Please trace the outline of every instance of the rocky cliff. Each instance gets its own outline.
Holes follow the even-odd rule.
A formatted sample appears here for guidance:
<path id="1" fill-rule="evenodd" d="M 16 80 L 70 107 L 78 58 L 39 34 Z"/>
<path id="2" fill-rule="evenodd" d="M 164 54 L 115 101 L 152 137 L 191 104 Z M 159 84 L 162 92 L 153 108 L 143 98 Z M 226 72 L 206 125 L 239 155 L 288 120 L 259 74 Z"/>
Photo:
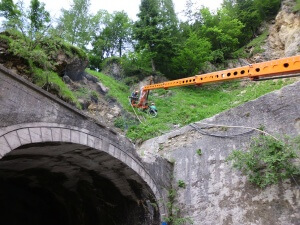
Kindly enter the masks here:
<path id="1" fill-rule="evenodd" d="M 271 25 L 269 29 L 269 35 L 264 46 L 262 48 L 266 51 L 262 55 L 262 60 L 268 60 L 292 56 L 300 54 L 300 12 L 294 12 L 292 8 L 296 5 L 294 0 L 283 0 L 282 3 L 281 9 L 280 11 Z"/>
<path id="2" fill-rule="evenodd" d="M 283 0 L 281 4 L 280 10 L 275 19 L 267 22 L 264 22 L 258 32 L 262 35 L 256 38 L 263 40 L 251 42 L 244 47 L 244 52 L 249 58 L 240 58 L 236 60 L 228 60 L 225 65 L 221 66 L 228 68 L 232 68 L 239 67 L 255 63 L 277 59 L 291 56 L 300 55 L 300 11 L 296 12 L 294 9 L 296 3 L 295 0 Z M 206 68 L 200 73 L 205 73 L 218 70 L 213 64 L 207 63 Z M 262 38 L 265 32 L 267 32 L 266 39 Z"/>

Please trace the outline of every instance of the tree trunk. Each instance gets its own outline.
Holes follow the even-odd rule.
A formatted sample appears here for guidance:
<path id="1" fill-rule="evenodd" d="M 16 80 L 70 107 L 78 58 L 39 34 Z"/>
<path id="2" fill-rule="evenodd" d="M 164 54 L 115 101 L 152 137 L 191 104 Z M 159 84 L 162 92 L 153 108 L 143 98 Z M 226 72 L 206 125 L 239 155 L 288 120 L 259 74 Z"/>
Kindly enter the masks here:
<path id="1" fill-rule="evenodd" d="M 155 63 L 154 62 L 153 57 L 151 60 L 152 68 L 152 72 L 155 73 L 156 71 Z"/>
<path id="2" fill-rule="evenodd" d="M 119 40 L 119 55 L 120 59 L 122 55 L 122 42 L 123 41 Z"/>

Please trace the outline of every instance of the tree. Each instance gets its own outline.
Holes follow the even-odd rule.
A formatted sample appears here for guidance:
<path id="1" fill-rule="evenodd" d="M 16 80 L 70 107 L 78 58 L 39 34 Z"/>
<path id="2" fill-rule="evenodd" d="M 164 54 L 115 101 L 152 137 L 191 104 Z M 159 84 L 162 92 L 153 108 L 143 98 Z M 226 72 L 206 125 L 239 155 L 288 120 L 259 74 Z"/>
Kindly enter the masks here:
<path id="1" fill-rule="evenodd" d="M 202 8 L 200 11 L 202 20 L 202 24 L 199 35 L 204 38 L 208 38 L 212 45 L 214 51 L 213 55 L 217 57 L 214 61 L 218 63 L 218 59 L 228 58 L 232 52 L 236 50 L 239 46 L 239 39 L 242 33 L 242 30 L 244 26 L 238 19 L 232 18 L 228 10 L 224 8 L 218 11 L 217 15 L 211 14 L 208 8 Z"/>
<path id="2" fill-rule="evenodd" d="M 174 68 L 176 68 L 177 73 L 177 76 L 184 77 L 192 75 L 197 74 L 199 71 L 203 66 L 204 62 L 209 61 L 212 59 L 210 55 L 211 51 L 211 46 L 210 42 L 203 38 L 199 38 L 197 34 L 194 32 L 192 32 L 181 49 L 180 48 L 178 56 L 173 59 Z"/>
<path id="3" fill-rule="evenodd" d="M 193 22 L 195 18 L 195 14 L 193 13 L 194 3 L 193 4 L 192 0 L 187 0 L 185 4 L 185 7 L 184 14 L 187 19 L 187 23 L 192 23 L 192 20 Z"/>
<path id="4" fill-rule="evenodd" d="M 250 39 L 255 37 L 257 32 L 258 27 L 260 26 L 263 20 L 269 19 L 276 15 L 280 7 L 281 0 L 264 0 L 266 1 L 258 0 L 224 0 L 223 5 L 223 9 L 225 8 L 229 13 L 230 17 L 237 19 L 243 23 L 244 27 L 242 30 L 242 34 L 240 37 L 240 43 L 243 44 L 247 43 Z"/>
<path id="5" fill-rule="evenodd" d="M 136 50 L 139 51 L 145 49 L 143 48 L 148 48 L 150 52 L 152 55 L 151 63 L 153 72 L 155 72 L 156 71 L 154 58 L 157 52 L 157 46 L 159 41 L 160 41 L 158 37 L 159 37 L 160 30 L 159 25 L 161 21 L 161 19 L 159 16 L 159 4 L 158 0 L 142 0 L 141 3 L 140 8 L 140 12 L 138 15 L 139 19 L 135 24 L 134 33 L 134 37 L 138 42 L 136 46 Z"/>
<path id="6" fill-rule="evenodd" d="M 120 57 L 122 56 L 122 52 L 125 48 L 126 43 L 129 43 L 131 39 L 132 27 L 132 23 L 127 14 L 123 11 L 119 12 L 115 12 L 112 16 L 112 20 L 111 20 L 106 28 L 111 30 L 110 34 L 111 34 L 110 40 L 113 45 L 113 48 L 118 51 Z"/>
<path id="7" fill-rule="evenodd" d="M 281 0 L 263 0 L 265 1 L 258 0 L 254 0 L 254 4 L 260 15 L 262 19 L 268 19 L 276 15 L 277 14 L 279 9 L 281 5 Z"/>
<path id="8" fill-rule="evenodd" d="M 99 10 L 96 15 L 92 18 L 92 23 L 94 24 L 94 28 L 92 31 L 92 36 L 91 34 L 92 39 L 91 44 L 92 44 L 92 48 L 89 53 L 89 59 L 90 67 L 94 69 L 101 69 L 101 64 L 105 58 L 105 57 L 109 57 L 111 52 L 111 47 L 106 37 L 106 32 L 104 32 L 104 31 L 108 25 L 108 24 L 111 19 L 111 14 L 110 14 L 105 10 Z"/>
<path id="9" fill-rule="evenodd" d="M 1 0 L 0 5 L 0 16 L 2 17 L 6 17 L 4 18 L 9 19 L 15 16 L 20 14 L 20 12 L 17 7 L 13 2 L 12 0 Z"/>
<path id="10" fill-rule="evenodd" d="M 100 68 L 100 64 L 105 58 L 117 55 L 120 57 L 123 55 L 123 51 L 125 50 L 127 46 L 131 44 L 132 26 L 132 22 L 124 11 L 119 12 L 115 12 L 111 14 L 104 10 L 99 11 L 95 17 L 95 23 L 97 23 L 97 27 L 93 33 L 92 37 L 93 37 L 92 45 L 93 47 L 91 51 L 90 57 L 93 68 Z"/>
<path id="11" fill-rule="evenodd" d="M 22 43 L 19 43 L 21 48 L 23 46 L 24 49 L 28 48 L 28 51 L 32 51 L 40 42 L 40 41 L 44 36 L 50 27 L 51 23 L 50 14 L 45 9 L 45 4 L 40 2 L 39 0 L 31 0 L 29 9 L 25 8 L 22 1 L 15 5 L 12 0 L 2 0 L 0 4 L 0 15 L 5 17 L 7 20 L 4 25 L 7 28 L 12 28 L 15 30 L 11 33 L 16 33 L 20 32 L 23 36 Z"/>
<path id="12" fill-rule="evenodd" d="M 170 66 L 172 58 L 175 54 L 175 50 L 177 42 L 178 30 L 178 21 L 175 13 L 173 4 L 172 0 L 142 0 L 140 8 L 140 13 L 138 14 L 139 20 L 135 23 L 134 30 L 134 39 L 138 41 L 135 47 L 136 51 L 149 51 L 148 55 L 152 55 L 151 63 L 153 74 L 158 70 L 163 73 L 167 74 L 171 72 Z"/>
<path id="13" fill-rule="evenodd" d="M 172 28 L 172 29 L 175 33 L 177 31 L 178 21 L 174 8 L 174 5 L 172 0 L 160 0 L 160 4 L 161 14 L 162 19 L 163 27 L 167 27 Z"/>
<path id="14" fill-rule="evenodd" d="M 50 25 L 50 14 L 45 9 L 45 4 L 40 2 L 39 0 L 31 0 L 30 7 L 30 9 L 28 15 L 30 22 L 30 27 L 29 34 L 31 39 L 35 39 L 36 34 L 39 32 L 45 32 Z"/>
<path id="15" fill-rule="evenodd" d="M 253 0 L 237 0 L 238 17 L 240 20 L 245 26 L 243 30 L 244 36 L 243 40 L 249 41 L 249 39 L 255 37 L 256 31 L 262 21 L 262 18 L 257 9 L 255 5 Z"/>
<path id="16" fill-rule="evenodd" d="M 62 33 L 62 37 L 66 40 L 73 45 L 76 45 L 81 48 L 85 48 L 91 40 L 91 36 L 93 28 L 92 26 L 92 17 L 89 11 L 90 4 L 90 0 L 73 0 L 73 4 L 71 6 L 70 10 L 62 9 L 62 15 L 59 19 L 59 23 L 58 28 Z"/>
<path id="17" fill-rule="evenodd" d="M 0 17 L 4 17 L 7 21 L 4 24 L 4 26 L 8 28 L 9 27 L 15 28 L 16 26 L 16 22 L 19 18 L 21 15 L 21 13 L 16 4 L 13 3 L 13 0 L 2 0 L 0 3 Z"/>

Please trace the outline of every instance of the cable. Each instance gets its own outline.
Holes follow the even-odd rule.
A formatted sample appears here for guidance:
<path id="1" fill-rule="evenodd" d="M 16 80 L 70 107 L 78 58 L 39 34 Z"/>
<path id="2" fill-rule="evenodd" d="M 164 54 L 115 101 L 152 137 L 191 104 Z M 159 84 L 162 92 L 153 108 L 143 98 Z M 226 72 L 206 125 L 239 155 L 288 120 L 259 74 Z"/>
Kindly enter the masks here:
<path id="1" fill-rule="evenodd" d="M 266 132 L 259 129 L 253 127 L 237 126 L 224 125 L 214 124 L 205 123 L 201 122 L 197 122 L 197 123 L 205 125 L 209 125 L 215 127 L 220 127 L 237 128 L 250 129 L 252 130 L 244 133 L 233 135 L 223 136 L 225 135 L 218 135 L 210 134 L 206 132 L 202 131 L 200 133 L 202 132 L 207 135 L 219 137 L 232 137 L 241 135 L 249 133 L 255 130 L 256 131 L 262 133 L 271 137 L 278 141 L 280 140 L 278 139 L 272 135 Z M 198 127 L 194 127 L 193 125 L 189 125 L 196 129 Z"/>
<path id="2" fill-rule="evenodd" d="M 253 129 L 249 131 L 237 134 L 227 135 L 221 135 L 215 134 L 211 134 L 200 129 L 204 129 L 202 128 L 199 129 L 199 127 L 197 127 L 192 124 L 189 125 L 192 127 L 200 133 L 204 135 L 215 137 L 224 138 L 231 138 L 244 135 L 248 134 L 254 131 Z"/>

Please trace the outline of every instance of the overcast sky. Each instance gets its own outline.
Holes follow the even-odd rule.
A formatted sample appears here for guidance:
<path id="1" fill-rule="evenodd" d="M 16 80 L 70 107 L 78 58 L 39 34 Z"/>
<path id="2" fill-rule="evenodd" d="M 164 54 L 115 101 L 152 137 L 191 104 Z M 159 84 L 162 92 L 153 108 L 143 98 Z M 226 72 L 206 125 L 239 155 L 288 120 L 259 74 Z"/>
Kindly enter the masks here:
<path id="1" fill-rule="evenodd" d="M 120 11 L 124 10 L 128 15 L 131 19 L 135 20 L 137 18 L 136 15 L 139 11 L 139 7 L 141 0 L 91 0 L 91 11 L 94 15 L 99 9 L 104 9 L 111 13 L 115 11 Z M 68 9 L 73 1 L 71 0 L 39 0 L 45 3 L 46 7 L 46 10 L 50 12 L 52 17 L 59 17 L 61 8 Z M 198 6 L 203 5 L 210 8 L 211 10 L 215 10 L 220 7 L 223 0 L 192 0 Z M 185 7 L 186 0 L 173 0 L 174 5 L 176 13 L 178 14 L 179 18 L 182 18 L 179 13 L 183 11 Z M 27 7 L 29 4 L 30 0 L 23 0 Z M 16 0 L 13 1 L 16 2 Z"/>

